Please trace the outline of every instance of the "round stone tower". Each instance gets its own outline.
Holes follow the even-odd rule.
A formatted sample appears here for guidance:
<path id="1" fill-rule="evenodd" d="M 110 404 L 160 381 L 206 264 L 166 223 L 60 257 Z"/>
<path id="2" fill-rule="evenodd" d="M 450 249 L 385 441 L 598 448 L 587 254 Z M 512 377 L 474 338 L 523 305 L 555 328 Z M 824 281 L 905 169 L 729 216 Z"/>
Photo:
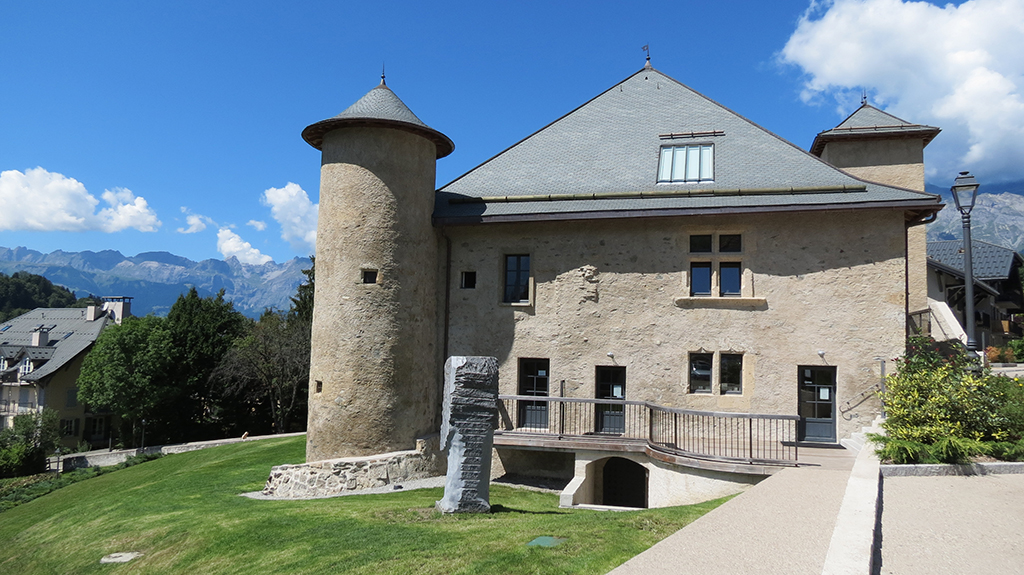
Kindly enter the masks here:
<path id="1" fill-rule="evenodd" d="M 453 152 L 453 141 L 420 121 L 386 85 L 382 82 L 338 116 L 309 125 L 301 132 L 304 140 L 322 152 L 321 176 L 306 457 L 309 461 L 413 449 L 416 437 L 436 431 L 438 406 L 437 281 L 439 238 L 431 223 L 434 201 L 436 160 Z"/>

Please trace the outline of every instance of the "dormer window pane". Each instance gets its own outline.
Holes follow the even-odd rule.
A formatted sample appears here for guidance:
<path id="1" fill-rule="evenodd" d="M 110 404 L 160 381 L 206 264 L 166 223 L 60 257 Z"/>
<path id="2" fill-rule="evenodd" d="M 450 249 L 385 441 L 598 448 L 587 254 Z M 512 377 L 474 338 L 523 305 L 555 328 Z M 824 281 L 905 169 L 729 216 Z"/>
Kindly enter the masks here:
<path id="1" fill-rule="evenodd" d="M 685 181 L 686 149 L 686 147 L 676 147 L 674 151 L 672 181 Z"/>
<path id="2" fill-rule="evenodd" d="M 678 146 L 662 147 L 660 154 L 660 162 L 658 172 L 658 182 L 709 182 L 714 180 L 713 145 L 689 145 L 687 146 Z"/>
<path id="3" fill-rule="evenodd" d="M 673 148 L 669 147 L 661 148 L 661 154 L 658 181 L 670 181 L 672 178 L 672 169 L 673 161 L 672 163 Z"/>
<path id="4" fill-rule="evenodd" d="M 701 148 L 696 146 L 687 147 L 687 160 L 686 181 L 700 181 L 700 171 L 701 163 L 700 159 L 701 153 Z"/>

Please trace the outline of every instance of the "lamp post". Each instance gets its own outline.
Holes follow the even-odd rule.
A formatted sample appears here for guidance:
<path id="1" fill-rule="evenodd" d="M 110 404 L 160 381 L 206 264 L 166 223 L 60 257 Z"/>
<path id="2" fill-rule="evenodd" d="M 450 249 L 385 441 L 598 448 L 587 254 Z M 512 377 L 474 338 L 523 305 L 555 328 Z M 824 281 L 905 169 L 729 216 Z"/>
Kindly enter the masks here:
<path id="1" fill-rule="evenodd" d="M 956 205 L 962 216 L 964 244 L 964 264 L 965 298 L 964 326 L 967 339 L 967 347 L 973 353 L 978 352 L 978 345 L 975 339 L 973 264 L 971 247 L 970 214 L 975 204 L 979 185 L 973 176 L 968 171 L 962 171 L 956 179 L 951 189 Z"/>

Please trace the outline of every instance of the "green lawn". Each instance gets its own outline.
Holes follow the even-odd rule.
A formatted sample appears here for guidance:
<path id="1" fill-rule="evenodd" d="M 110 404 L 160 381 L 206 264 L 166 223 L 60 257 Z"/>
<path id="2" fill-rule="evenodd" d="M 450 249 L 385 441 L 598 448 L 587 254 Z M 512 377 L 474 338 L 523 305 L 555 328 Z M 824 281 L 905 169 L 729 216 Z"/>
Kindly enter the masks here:
<path id="1" fill-rule="evenodd" d="M 492 514 L 445 516 L 434 511 L 434 502 L 442 496 L 442 488 L 305 501 L 263 501 L 239 497 L 239 493 L 261 489 L 272 465 L 304 460 L 304 436 L 244 443 L 166 457 L 76 483 L 0 514 L 0 573 L 27 575 L 39 573 L 186 573 L 192 575 L 219 573 L 370 573 L 374 574 L 455 573 L 604 573 L 722 503 L 725 499 L 694 506 L 631 512 L 605 512 L 558 509 L 556 495 L 494 485 L 491 492 Z M 141 551 L 145 556 L 126 564 L 99 564 L 100 558 L 112 552 Z M 542 534 L 567 538 L 554 548 L 526 547 L 526 543 Z"/>

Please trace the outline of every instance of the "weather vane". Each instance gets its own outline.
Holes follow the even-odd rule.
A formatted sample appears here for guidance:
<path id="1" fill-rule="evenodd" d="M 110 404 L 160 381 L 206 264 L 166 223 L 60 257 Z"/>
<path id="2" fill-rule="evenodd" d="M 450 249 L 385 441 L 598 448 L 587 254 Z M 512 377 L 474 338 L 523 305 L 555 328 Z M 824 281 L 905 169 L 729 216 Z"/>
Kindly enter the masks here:
<path id="1" fill-rule="evenodd" d="M 386 85 L 385 78 L 385 63 L 382 62 L 382 64 L 381 85 Z"/>
<path id="2" fill-rule="evenodd" d="M 650 57 L 649 44 L 645 44 L 641 49 L 646 52 L 646 61 L 648 62 L 650 61 Z"/>

